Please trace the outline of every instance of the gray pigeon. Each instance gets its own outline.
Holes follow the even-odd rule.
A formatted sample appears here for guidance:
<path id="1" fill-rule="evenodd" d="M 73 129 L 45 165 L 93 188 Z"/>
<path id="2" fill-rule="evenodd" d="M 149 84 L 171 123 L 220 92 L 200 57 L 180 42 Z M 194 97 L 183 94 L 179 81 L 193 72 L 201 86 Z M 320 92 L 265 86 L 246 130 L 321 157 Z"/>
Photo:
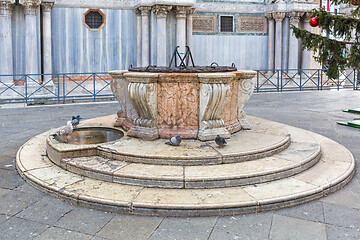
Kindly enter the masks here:
<path id="1" fill-rule="evenodd" d="M 215 143 L 220 147 L 224 147 L 227 143 L 225 139 L 224 138 L 219 136 L 218 134 L 217 137 L 215 139 Z"/>
<path id="2" fill-rule="evenodd" d="M 180 146 L 178 145 L 180 144 L 182 140 L 180 136 L 181 135 L 177 135 L 174 137 L 170 138 L 169 142 L 165 142 L 165 144 L 176 146 Z"/>
<path id="3" fill-rule="evenodd" d="M 72 121 L 68 121 L 66 126 L 61 127 L 58 129 L 57 130 L 55 134 L 52 134 L 52 136 L 58 136 L 67 135 L 71 134 L 73 130 L 73 126 Z"/>
<path id="4" fill-rule="evenodd" d="M 80 116 L 80 115 L 75 116 L 77 117 L 73 116 L 72 117 L 72 121 L 71 121 L 73 126 L 75 127 L 79 124 L 81 119 L 82 119 Z"/>

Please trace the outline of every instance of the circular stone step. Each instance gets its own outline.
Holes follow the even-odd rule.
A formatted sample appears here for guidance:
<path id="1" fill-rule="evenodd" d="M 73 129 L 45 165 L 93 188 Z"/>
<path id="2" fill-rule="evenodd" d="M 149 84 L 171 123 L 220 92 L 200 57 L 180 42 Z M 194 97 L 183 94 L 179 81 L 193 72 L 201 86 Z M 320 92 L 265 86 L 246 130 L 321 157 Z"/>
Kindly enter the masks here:
<path id="1" fill-rule="evenodd" d="M 114 142 L 89 145 L 77 145 L 67 144 L 59 142 L 50 135 L 55 131 L 52 129 L 47 136 L 47 152 L 51 160 L 55 163 L 61 166 L 65 164 L 65 158 L 85 157 L 90 156 L 97 155 L 105 158 L 128 162 L 161 165 L 189 166 L 194 165 L 206 165 L 226 163 L 233 163 L 269 157 L 286 149 L 290 144 L 291 139 L 289 134 L 285 128 L 278 124 L 270 121 L 250 117 L 250 123 L 254 126 L 252 130 L 242 131 L 232 135 L 226 147 L 222 148 L 217 147 L 214 141 L 203 142 L 196 140 L 183 140 L 180 146 L 170 146 L 165 144 L 168 140 L 164 139 L 160 139 L 153 141 L 144 141 L 137 138 L 130 137 L 126 135 L 120 139 Z"/>
<path id="2" fill-rule="evenodd" d="M 290 135 L 283 125 L 265 120 L 258 121 L 254 118 L 250 120 L 254 126 L 253 130 L 245 131 L 234 136 L 228 142 L 227 146 L 223 148 L 216 147 L 214 142 L 204 142 L 193 140 L 184 140 L 179 147 L 164 145 L 165 140 L 158 140 L 160 146 L 156 147 L 154 142 L 144 141 L 134 138 L 129 138 L 98 147 L 102 150 L 90 154 L 99 156 L 77 157 L 59 159 L 56 155 L 51 153 L 52 146 L 54 139 L 48 137 L 48 151 L 50 159 L 56 164 L 69 171 L 78 174 L 101 180 L 139 186 L 167 188 L 214 188 L 236 186 L 261 183 L 287 177 L 308 169 L 318 162 L 321 153 L 319 143 L 312 137 L 305 133 L 300 135 L 296 130 L 291 137 L 291 145 L 286 149 L 269 157 L 237 162 L 233 159 L 240 157 L 244 159 L 251 159 L 255 152 L 259 155 L 271 155 L 271 151 L 277 152 L 289 145 Z M 172 149 L 178 157 L 185 156 L 192 161 L 201 161 L 215 152 L 222 157 L 218 164 L 190 165 L 178 166 L 183 160 L 176 164 L 166 165 L 137 163 L 133 161 L 128 162 L 110 158 L 116 156 L 124 155 L 120 150 L 127 152 L 134 152 L 135 146 L 142 155 L 142 159 L 163 157 L 164 153 L 169 153 Z M 54 146 L 60 149 L 61 154 L 67 150 L 68 144 L 61 143 Z M 76 152 L 82 146 L 69 146 Z M 103 150 L 112 154 L 102 158 Z M 281 143 L 275 142 L 282 139 Z"/>
<path id="3" fill-rule="evenodd" d="M 306 170 L 311 167 L 319 161 L 321 155 L 320 146 L 315 139 L 309 136 L 307 142 L 299 142 L 293 141 L 289 148 L 278 154 L 265 158 L 255 160 L 236 163 L 211 165 L 197 166 L 175 166 L 134 163 L 108 159 L 97 156 L 75 158 L 63 159 L 62 163 L 62 167 L 70 172 L 97 179 L 112 182 L 141 186 L 167 188 L 213 188 L 245 185 L 250 184 L 255 184 L 270 181 L 287 177 Z"/>
<path id="4" fill-rule="evenodd" d="M 305 138 L 310 135 L 316 139 L 321 146 L 322 157 L 317 164 L 305 171 L 287 178 L 259 184 L 254 184 L 237 187 L 229 187 L 206 189 L 174 189 L 154 188 L 126 185 L 118 183 L 108 182 L 81 176 L 62 169 L 49 160 L 46 155 L 45 139 L 46 135 L 42 134 L 32 139 L 23 145 L 17 153 L 16 168 L 22 177 L 37 188 L 54 196 L 78 205 L 109 211 L 125 213 L 172 216 L 194 216 L 227 215 L 257 212 L 301 204 L 321 197 L 337 190 L 351 180 L 355 171 L 355 161 L 350 152 L 343 146 L 331 140 L 320 135 L 291 127 L 284 126 L 292 135 Z"/>

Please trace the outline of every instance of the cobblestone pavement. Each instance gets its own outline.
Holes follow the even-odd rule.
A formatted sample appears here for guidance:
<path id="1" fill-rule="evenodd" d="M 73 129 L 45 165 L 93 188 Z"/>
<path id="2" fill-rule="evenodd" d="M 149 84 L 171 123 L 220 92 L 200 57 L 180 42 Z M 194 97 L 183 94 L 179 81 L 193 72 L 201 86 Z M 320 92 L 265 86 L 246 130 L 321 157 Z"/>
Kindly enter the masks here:
<path id="1" fill-rule="evenodd" d="M 19 147 L 32 137 L 49 129 L 61 126 L 73 115 L 80 115 L 86 119 L 116 113 L 116 102 L 102 103 L 21 107 L 0 106 L 0 239 L 38 239 L 72 239 L 76 240 L 87 239 L 99 240 L 104 239 L 149 239 L 153 240 L 232 239 L 330 239 L 360 239 L 360 146 L 359 129 L 336 125 L 337 120 L 350 120 L 360 116 L 348 113 L 343 113 L 341 109 L 360 108 L 360 92 L 349 90 L 337 91 L 277 93 L 263 93 L 253 95 L 245 109 L 248 114 L 306 129 L 324 135 L 346 146 L 353 154 L 357 162 L 357 172 L 353 180 L 341 190 L 324 198 L 299 206 L 264 213 L 223 217 L 211 217 L 191 218 L 155 217 L 123 215 L 77 207 L 53 198 L 36 190 L 20 178 L 14 167 L 14 158 Z"/>

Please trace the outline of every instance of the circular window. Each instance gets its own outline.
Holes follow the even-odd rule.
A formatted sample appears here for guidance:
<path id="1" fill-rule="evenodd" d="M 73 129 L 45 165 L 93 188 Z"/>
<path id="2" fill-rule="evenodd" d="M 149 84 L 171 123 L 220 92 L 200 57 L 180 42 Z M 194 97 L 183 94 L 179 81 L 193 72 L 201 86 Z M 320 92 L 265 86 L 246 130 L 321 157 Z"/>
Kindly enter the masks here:
<path id="1" fill-rule="evenodd" d="M 83 16 L 83 22 L 86 27 L 90 30 L 97 31 L 95 30 L 99 30 L 105 26 L 106 20 L 105 14 L 99 9 L 90 9 L 86 11 Z"/>

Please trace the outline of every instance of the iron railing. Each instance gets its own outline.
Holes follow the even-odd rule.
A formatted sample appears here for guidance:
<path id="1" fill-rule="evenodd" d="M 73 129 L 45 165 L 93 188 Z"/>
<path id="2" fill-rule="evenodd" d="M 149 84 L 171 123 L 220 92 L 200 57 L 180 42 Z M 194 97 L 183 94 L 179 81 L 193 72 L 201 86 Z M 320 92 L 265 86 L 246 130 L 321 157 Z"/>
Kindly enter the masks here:
<path id="1" fill-rule="evenodd" d="M 351 69 L 340 71 L 340 75 L 338 79 L 329 79 L 326 74 L 327 69 L 292 69 L 284 70 L 276 69 L 274 70 L 256 70 L 257 73 L 256 78 L 255 92 L 262 92 L 277 91 L 277 92 L 288 91 L 320 90 L 336 89 L 339 90 L 344 88 L 348 88 L 357 89 L 358 84 L 359 80 L 359 72 Z"/>
<path id="2" fill-rule="evenodd" d="M 11 75 L 0 75 L 0 104 L 17 103 L 33 104 L 46 103 L 65 103 L 83 101 L 88 101 L 113 100 L 114 97 L 110 87 L 111 77 L 105 72 L 97 73 L 72 73 L 50 74 L 33 74 Z M 340 89 L 346 88 L 357 89 L 360 77 L 358 71 L 350 70 L 341 71 L 339 79 L 332 80 L 327 78 L 326 73 L 326 69 L 291 69 L 285 70 L 273 69 L 271 70 L 256 70 L 256 83 L 254 89 L 255 92 L 271 92 L 294 91 Z"/>
<path id="3" fill-rule="evenodd" d="M 24 103 L 28 104 L 35 103 L 48 103 L 52 102 L 57 103 L 64 103 L 78 101 L 97 101 L 107 99 L 114 99 L 110 86 L 111 77 L 106 73 L 98 72 L 100 73 L 73 73 L 51 74 L 33 74 L 11 75 L 0 75 L 0 104 L 11 103 Z"/>

